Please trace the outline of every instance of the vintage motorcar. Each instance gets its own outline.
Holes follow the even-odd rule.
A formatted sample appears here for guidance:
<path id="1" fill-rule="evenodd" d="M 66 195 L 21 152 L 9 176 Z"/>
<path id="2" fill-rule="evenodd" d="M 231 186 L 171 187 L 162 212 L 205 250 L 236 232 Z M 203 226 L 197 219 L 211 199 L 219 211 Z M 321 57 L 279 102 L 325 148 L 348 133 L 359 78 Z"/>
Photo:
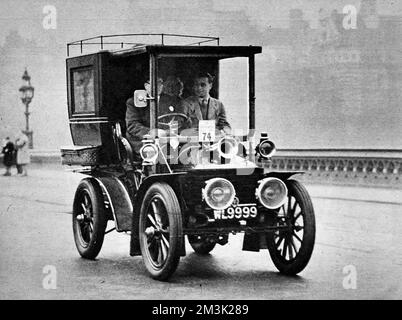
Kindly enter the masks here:
<path id="1" fill-rule="evenodd" d="M 244 233 L 242 250 L 253 251 L 268 250 L 274 264 L 281 273 L 295 275 L 305 268 L 312 254 L 315 240 L 315 218 L 312 202 L 304 186 L 290 177 L 299 172 L 271 171 L 266 168 L 275 151 L 275 145 L 263 130 L 258 135 L 255 126 L 255 55 L 263 51 L 259 46 L 220 46 L 218 38 L 196 37 L 198 42 L 187 44 L 167 44 L 167 37 L 188 40 L 194 37 L 160 34 L 160 43 L 131 42 L 120 39 L 155 35 L 131 34 L 98 37 L 76 41 L 67 45 L 68 56 L 72 48 L 79 49 L 79 53 L 66 59 L 69 121 L 73 146 L 61 149 L 62 163 L 87 176 L 78 185 L 73 203 L 72 225 L 76 247 L 83 258 L 95 259 L 100 251 L 106 234 L 112 230 L 130 234 L 130 256 L 142 255 L 145 266 L 151 277 L 165 281 L 175 272 L 181 257 L 186 255 L 186 237 L 193 250 L 201 255 L 210 253 L 217 244 L 228 244 L 229 234 Z M 171 113 L 159 114 L 159 99 L 155 98 L 161 85 L 158 79 L 179 78 L 183 84 L 179 99 L 183 101 L 192 94 L 192 78 L 201 71 L 216 75 L 210 96 L 221 99 L 225 106 L 228 120 L 232 128 L 231 132 L 224 133 L 216 128 L 214 120 L 200 120 L 191 134 L 179 126 L 188 123 L 189 115 L 175 110 L 174 106 L 169 106 Z M 139 138 L 143 145 L 138 153 L 126 138 L 126 102 L 131 96 L 136 107 L 148 112 L 151 133 Z M 150 79 L 150 94 L 143 91 L 146 78 Z M 93 49 L 98 43 L 101 50 L 84 54 L 83 49 Z M 107 230 L 107 223 L 114 220 L 114 227 Z M 107 46 L 115 44 L 120 47 L 106 50 Z"/>

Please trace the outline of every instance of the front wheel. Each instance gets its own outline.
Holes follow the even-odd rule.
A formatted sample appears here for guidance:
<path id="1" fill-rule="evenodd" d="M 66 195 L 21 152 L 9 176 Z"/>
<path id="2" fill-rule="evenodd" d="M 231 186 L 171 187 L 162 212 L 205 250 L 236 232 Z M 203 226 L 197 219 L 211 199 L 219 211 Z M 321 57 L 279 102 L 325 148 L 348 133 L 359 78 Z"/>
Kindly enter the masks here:
<path id="1" fill-rule="evenodd" d="M 139 224 L 140 247 L 144 263 L 152 278 L 159 280 L 166 280 L 173 274 L 177 267 L 180 259 L 180 251 L 182 247 L 183 236 L 182 235 L 182 219 L 180 206 L 176 195 L 172 188 L 166 183 L 154 183 L 147 191 L 144 197 L 140 211 Z"/>
<path id="2" fill-rule="evenodd" d="M 288 201 L 279 210 L 276 225 L 282 229 L 266 234 L 267 246 L 271 257 L 274 264 L 280 272 L 289 275 L 294 275 L 299 273 L 305 268 L 309 261 L 313 251 L 315 240 L 315 218 L 313 206 L 308 192 L 302 184 L 294 180 L 285 181 L 288 191 Z"/>
<path id="3" fill-rule="evenodd" d="M 103 196 L 99 186 L 87 180 L 82 180 L 78 186 L 75 195 L 73 207 L 72 221 L 75 244 L 79 253 L 83 258 L 90 259 L 95 259 L 101 249 L 103 243 L 105 231 L 107 224 L 107 219 L 103 201 Z"/>

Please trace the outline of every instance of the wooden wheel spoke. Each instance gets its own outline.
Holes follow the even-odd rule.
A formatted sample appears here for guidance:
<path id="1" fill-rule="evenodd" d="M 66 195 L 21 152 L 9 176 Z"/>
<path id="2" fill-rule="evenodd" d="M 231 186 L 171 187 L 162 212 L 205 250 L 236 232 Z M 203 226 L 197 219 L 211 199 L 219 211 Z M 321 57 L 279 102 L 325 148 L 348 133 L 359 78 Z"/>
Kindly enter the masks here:
<path id="1" fill-rule="evenodd" d="M 147 240 L 148 247 L 151 251 L 152 250 L 152 246 L 156 245 L 155 244 L 155 240 L 156 241 L 154 236 L 150 236 L 152 237 L 148 237 Z"/>
<path id="2" fill-rule="evenodd" d="M 290 237 L 286 240 L 288 240 L 288 247 L 289 259 L 292 260 L 293 258 L 292 244 L 291 237 Z"/>
<path id="3" fill-rule="evenodd" d="M 157 240 L 157 251 L 158 249 L 157 262 L 160 264 L 162 264 L 163 260 L 163 258 L 162 245 L 160 239 L 158 242 Z"/>
<path id="4" fill-rule="evenodd" d="M 277 236 L 277 240 L 279 241 L 276 242 L 277 246 L 278 248 L 282 242 L 283 241 L 285 237 L 283 233 L 279 233 Z"/>
<path id="5" fill-rule="evenodd" d="M 158 213 L 158 209 L 155 201 L 153 200 L 151 203 L 152 209 L 154 214 L 157 214 Z"/>
<path id="6" fill-rule="evenodd" d="M 82 227 L 82 235 L 85 241 L 88 242 L 90 241 L 91 236 L 93 232 L 91 229 L 91 227 L 89 223 L 85 223 Z"/>
<path id="7" fill-rule="evenodd" d="M 87 195 L 84 195 L 84 201 L 85 207 L 88 207 L 89 202 L 88 197 Z"/>
<path id="8" fill-rule="evenodd" d="M 89 199 L 88 195 L 84 195 L 84 205 L 83 207 L 85 212 L 83 213 L 86 213 L 89 217 L 92 212 L 92 208 L 90 199 Z M 85 205 L 85 209 L 84 207 Z"/>
<path id="9" fill-rule="evenodd" d="M 158 256 L 158 245 L 156 240 L 153 236 L 152 239 L 148 239 L 151 241 L 148 241 L 148 248 L 150 255 L 152 259 L 152 260 L 156 261 L 156 260 Z"/>
<path id="10" fill-rule="evenodd" d="M 301 243 L 302 243 L 302 239 L 294 232 L 293 231 L 293 236 Z"/>
<path id="11" fill-rule="evenodd" d="M 164 243 L 167 248 L 169 248 L 169 242 L 166 238 L 164 234 L 161 234 L 161 238 L 163 243 Z"/>
<path id="12" fill-rule="evenodd" d="M 290 242 L 290 243 L 292 247 L 293 248 L 296 255 L 297 255 L 298 251 L 295 244 L 293 240 L 293 238 L 291 235 Z"/>
<path id="13" fill-rule="evenodd" d="M 169 235 L 169 227 L 166 227 L 166 229 L 160 228 L 159 230 L 160 232 L 168 237 Z"/>
<path id="14" fill-rule="evenodd" d="M 294 225 L 294 231 L 298 232 L 304 229 L 304 226 L 298 225 Z"/>
<path id="15" fill-rule="evenodd" d="M 91 233 L 93 233 L 93 224 L 90 220 L 90 222 L 88 222 L 88 226 Z"/>
<path id="16" fill-rule="evenodd" d="M 155 237 L 153 236 L 149 236 L 147 239 L 148 250 L 149 249 L 151 250 L 152 248 L 150 247 L 154 245 Z"/>
<path id="17" fill-rule="evenodd" d="M 280 246 L 284 240 L 284 237 L 281 237 L 277 243 L 276 241 L 276 247 L 279 249 Z"/>
<path id="18" fill-rule="evenodd" d="M 292 209 L 291 208 L 292 213 L 294 213 L 298 203 L 296 199 L 295 198 L 295 202 Z"/>
<path id="19" fill-rule="evenodd" d="M 161 246 L 162 252 L 164 259 L 166 259 L 168 255 L 168 250 L 169 246 L 167 245 L 166 244 L 164 241 L 161 241 Z"/>
<path id="20" fill-rule="evenodd" d="M 155 201 L 153 201 L 151 202 L 153 213 L 154 211 L 155 219 L 155 226 L 162 228 L 162 226 L 161 215 L 158 207 Z"/>
<path id="21" fill-rule="evenodd" d="M 81 203 L 82 208 L 84 212 L 82 213 L 86 214 L 87 210 L 87 209 L 84 203 Z"/>
<path id="22" fill-rule="evenodd" d="M 290 196 L 288 196 L 287 211 L 287 213 L 291 213 L 291 201 L 292 197 Z"/>
<path id="23" fill-rule="evenodd" d="M 287 248 L 288 246 L 286 236 L 284 239 L 284 243 L 282 251 L 282 256 L 286 259 L 287 252 Z"/>
<path id="24" fill-rule="evenodd" d="M 148 214 L 148 218 L 151 223 L 153 226 L 153 227 L 157 228 L 157 224 L 154 218 L 151 214 Z"/>
<path id="25" fill-rule="evenodd" d="M 301 214 L 302 216 L 303 211 L 302 213 L 302 209 L 293 219 L 293 221 L 296 221 L 300 216 Z"/>

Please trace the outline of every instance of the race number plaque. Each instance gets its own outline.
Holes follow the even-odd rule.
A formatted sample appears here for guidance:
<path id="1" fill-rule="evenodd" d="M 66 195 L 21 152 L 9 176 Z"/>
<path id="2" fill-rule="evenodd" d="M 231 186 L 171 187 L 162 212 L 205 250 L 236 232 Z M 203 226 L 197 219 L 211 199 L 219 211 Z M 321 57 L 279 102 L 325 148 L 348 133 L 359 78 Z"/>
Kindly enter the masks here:
<path id="1" fill-rule="evenodd" d="M 215 139 L 215 120 L 200 120 L 199 123 L 199 141 L 202 142 L 213 142 Z"/>

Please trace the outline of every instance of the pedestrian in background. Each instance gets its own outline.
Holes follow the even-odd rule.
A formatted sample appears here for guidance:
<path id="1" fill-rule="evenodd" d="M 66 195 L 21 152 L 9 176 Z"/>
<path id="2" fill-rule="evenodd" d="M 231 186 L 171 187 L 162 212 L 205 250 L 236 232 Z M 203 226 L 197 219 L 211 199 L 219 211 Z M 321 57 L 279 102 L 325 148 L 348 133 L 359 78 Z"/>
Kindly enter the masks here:
<path id="1" fill-rule="evenodd" d="M 14 144 L 10 139 L 9 137 L 6 137 L 3 144 L 2 152 L 4 155 L 3 162 L 6 169 L 6 172 L 2 175 L 7 176 L 11 176 L 11 167 L 13 166 L 14 162 L 14 153 L 15 149 Z"/>
<path id="2" fill-rule="evenodd" d="M 17 165 L 17 172 L 18 170 L 17 176 L 27 176 L 27 166 L 30 162 L 30 158 L 28 142 L 28 138 L 24 133 L 22 130 L 18 135 L 15 144 L 17 151 L 16 161 Z"/>

